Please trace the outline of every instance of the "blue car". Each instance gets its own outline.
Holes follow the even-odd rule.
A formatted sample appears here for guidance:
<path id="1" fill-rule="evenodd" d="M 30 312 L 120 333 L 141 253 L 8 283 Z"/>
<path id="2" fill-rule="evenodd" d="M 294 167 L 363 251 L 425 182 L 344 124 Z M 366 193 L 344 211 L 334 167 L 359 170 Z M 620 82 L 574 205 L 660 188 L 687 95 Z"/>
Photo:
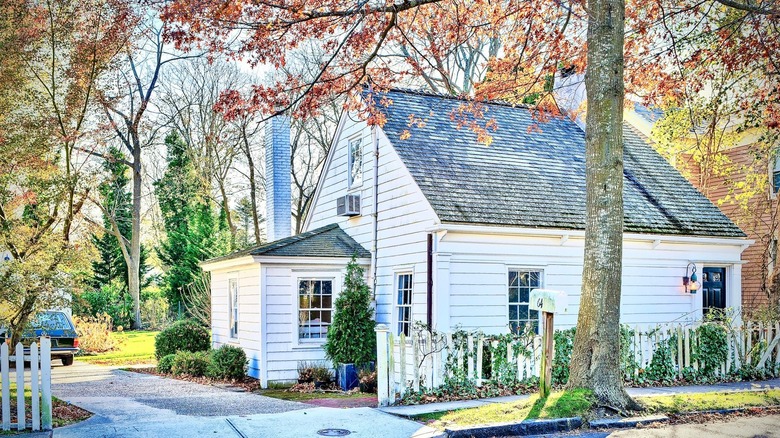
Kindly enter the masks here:
<path id="1" fill-rule="evenodd" d="M 29 354 L 29 345 L 42 336 L 49 336 L 51 339 L 51 353 L 52 359 L 60 359 L 65 367 L 73 364 L 75 354 L 79 353 L 79 341 L 75 326 L 66 313 L 59 311 L 46 311 L 38 314 L 31 323 L 31 330 L 25 332 L 22 338 L 22 342 L 25 347 L 25 355 Z M 0 329 L 0 339 L 4 341 L 8 335 L 4 330 Z"/>

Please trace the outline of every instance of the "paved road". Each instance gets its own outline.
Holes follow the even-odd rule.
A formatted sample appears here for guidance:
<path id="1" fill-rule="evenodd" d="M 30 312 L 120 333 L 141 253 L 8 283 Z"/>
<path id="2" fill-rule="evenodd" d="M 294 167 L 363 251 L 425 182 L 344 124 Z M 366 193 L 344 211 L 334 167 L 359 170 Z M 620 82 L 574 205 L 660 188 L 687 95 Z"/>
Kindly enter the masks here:
<path id="1" fill-rule="evenodd" d="M 52 387 L 54 395 L 94 413 L 93 417 L 78 424 L 56 429 L 54 437 L 163 437 L 167 438 L 204 436 L 245 438 L 252 437 L 318 437 L 317 431 L 327 428 L 347 429 L 360 438 L 378 437 L 425 437 L 431 430 L 411 421 L 401 419 L 370 408 L 342 409 L 313 407 L 309 405 L 171 379 L 76 362 L 72 367 L 54 366 Z"/>
<path id="2" fill-rule="evenodd" d="M 772 438 L 780 438 L 780 415 L 771 415 L 769 416 L 760 416 L 735 418 L 725 421 L 715 421 L 703 424 L 693 424 L 669 425 L 663 427 L 650 429 L 631 429 L 616 431 L 573 433 L 555 435 L 548 438 L 636 438 Z"/>

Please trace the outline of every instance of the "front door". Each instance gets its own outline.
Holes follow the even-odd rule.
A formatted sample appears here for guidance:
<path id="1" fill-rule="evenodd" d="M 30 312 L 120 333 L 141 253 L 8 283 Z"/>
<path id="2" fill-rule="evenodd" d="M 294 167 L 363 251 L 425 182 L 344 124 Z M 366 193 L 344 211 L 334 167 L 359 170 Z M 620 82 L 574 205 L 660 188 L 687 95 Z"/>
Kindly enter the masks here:
<path id="1" fill-rule="evenodd" d="M 726 269 L 715 267 L 704 267 L 702 275 L 702 287 L 703 309 L 704 316 L 708 313 L 710 309 L 725 309 L 726 305 Z"/>

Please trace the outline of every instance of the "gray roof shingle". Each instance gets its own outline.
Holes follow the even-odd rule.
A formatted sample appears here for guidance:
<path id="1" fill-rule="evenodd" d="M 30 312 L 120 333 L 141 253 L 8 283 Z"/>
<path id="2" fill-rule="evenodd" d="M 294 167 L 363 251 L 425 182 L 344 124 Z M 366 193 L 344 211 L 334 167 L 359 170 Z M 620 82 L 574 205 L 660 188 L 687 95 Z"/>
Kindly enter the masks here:
<path id="1" fill-rule="evenodd" d="M 475 133 L 467 127 L 459 128 L 452 117 L 465 101 L 454 98 L 401 90 L 391 90 L 384 95 L 393 103 L 381 110 L 388 116 L 383 129 L 442 222 L 565 229 L 585 229 L 585 133 L 568 118 L 550 117 L 544 122 L 534 119 L 528 109 L 499 103 L 484 103 L 484 121 L 495 120 L 498 129 L 490 132 L 494 141 L 488 146 L 478 142 Z M 625 126 L 624 223 L 626 232 L 698 236 L 743 237 L 744 233 L 654 150 L 645 138 L 629 126 Z"/>
<path id="2" fill-rule="evenodd" d="M 235 252 L 224 256 L 208 260 L 204 263 L 209 263 L 231 259 L 249 255 L 256 256 L 304 257 L 349 258 L 355 255 L 359 258 L 371 258 L 370 253 L 345 232 L 341 229 L 339 225 L 334 223 L 306 232 L 261 245 L 257 247 Z"/>

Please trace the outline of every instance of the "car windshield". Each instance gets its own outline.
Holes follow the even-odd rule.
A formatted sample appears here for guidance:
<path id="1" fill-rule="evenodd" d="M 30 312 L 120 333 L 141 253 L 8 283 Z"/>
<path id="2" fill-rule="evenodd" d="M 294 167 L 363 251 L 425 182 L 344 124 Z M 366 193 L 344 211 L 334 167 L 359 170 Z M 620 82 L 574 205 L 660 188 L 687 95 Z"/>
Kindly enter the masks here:
<path id="1" fill-rule="evenodd" d="M 32 323 L 33 328 L 37 330 L 53 331 L 54 330 L 71 330 L 71 325 L 65 314 L 58 312 L 46 312 L 38 315 Z"/>

